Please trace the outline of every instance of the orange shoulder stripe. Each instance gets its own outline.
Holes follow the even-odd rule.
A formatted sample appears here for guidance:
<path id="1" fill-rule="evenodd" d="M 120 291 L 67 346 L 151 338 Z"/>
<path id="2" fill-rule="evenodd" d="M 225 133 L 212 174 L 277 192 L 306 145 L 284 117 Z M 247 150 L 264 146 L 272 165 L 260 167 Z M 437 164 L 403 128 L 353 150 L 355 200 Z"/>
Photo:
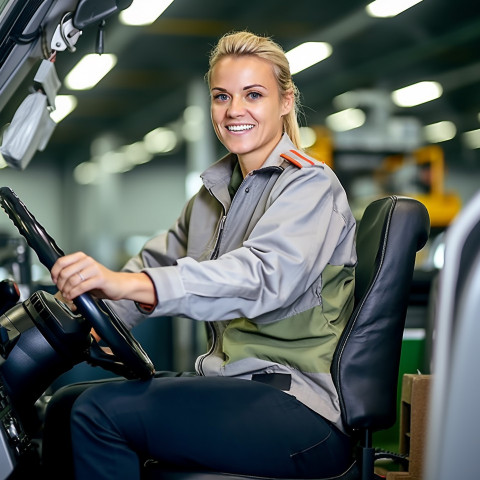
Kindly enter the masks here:
<path id="1" fill-rule="evenodd" d="M 312 165 L 316 164 L 311 160 L 308 158 L 304 156 L 298 152 L 292 149 L 292 150 L 289 151 L 295 154 L 299 157 L 306 161 Z"/>
<path id="2" fill-rule="evenodd" d="M 285 154 L 283 154 L 279 155 L 295 165 L 300 168 L 302 168 L 301 162 L 300 164 L 297 160 L 296 160 Z"/>

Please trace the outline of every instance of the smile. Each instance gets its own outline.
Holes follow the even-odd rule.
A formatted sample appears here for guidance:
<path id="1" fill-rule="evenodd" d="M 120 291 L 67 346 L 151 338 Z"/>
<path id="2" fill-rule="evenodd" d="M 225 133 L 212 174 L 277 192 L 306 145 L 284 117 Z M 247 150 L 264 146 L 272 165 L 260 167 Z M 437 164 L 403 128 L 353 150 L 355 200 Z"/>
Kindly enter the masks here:
<path id="1" fill-rule="evenodd" d="M 254 126 L 252 125 L 230 125 L 226 127 L 229 131 L 245 131 L 254 128 Z"/>

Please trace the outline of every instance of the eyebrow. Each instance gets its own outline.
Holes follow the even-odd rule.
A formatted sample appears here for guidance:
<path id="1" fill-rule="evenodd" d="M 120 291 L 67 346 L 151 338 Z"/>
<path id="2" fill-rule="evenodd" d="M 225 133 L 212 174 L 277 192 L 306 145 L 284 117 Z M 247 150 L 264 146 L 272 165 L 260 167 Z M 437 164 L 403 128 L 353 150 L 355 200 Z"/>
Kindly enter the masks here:
<path id="1" fill-rule="evenodd" d="M 252 84 L 254 85 L 250 85 L 243 88 L 243 90 L 248 90 L 253 88 L 257 88 L 259 87 L 266 90 L 266 87 L 261 84 Z"/>
<path id="2" fill-rule="evenodd" d="M 266 90 L 266 87 L 260 84 L 254 84 L 243 87 L 243 91 L 245 91 L 253 88 L 257 88 L 259 87 L 265 90 Z M 223 92 L 226 92 L 227 90 L 227 89 L 220 87 L 212 87 L 211 91 L 215 90 Z"/>

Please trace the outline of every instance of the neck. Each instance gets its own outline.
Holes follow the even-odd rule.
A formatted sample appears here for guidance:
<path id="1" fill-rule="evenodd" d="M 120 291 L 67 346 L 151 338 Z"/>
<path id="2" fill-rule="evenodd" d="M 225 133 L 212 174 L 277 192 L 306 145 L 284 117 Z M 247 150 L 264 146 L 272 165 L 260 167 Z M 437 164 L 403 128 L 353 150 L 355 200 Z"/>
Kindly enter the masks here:
<path id="1" fill-rule="evenodd" d="M 278 144 L 282 137 L 281 133 L 276 142 L 273 142 L 269 145 L 265 145 L 261 151 L 256 151 L 249 154 L 237 154 L 243 177 L 252 171 L 258 169 L 262 166 Z"/>

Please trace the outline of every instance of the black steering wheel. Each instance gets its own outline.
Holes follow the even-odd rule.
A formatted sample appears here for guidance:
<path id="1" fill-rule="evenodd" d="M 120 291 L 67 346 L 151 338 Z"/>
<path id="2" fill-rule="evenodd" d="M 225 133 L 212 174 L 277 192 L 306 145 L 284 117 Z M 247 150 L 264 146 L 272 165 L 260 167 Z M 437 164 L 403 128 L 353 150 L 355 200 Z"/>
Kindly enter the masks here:
<path id="1" fill-rule="evenodd" d="M 112 310 L 102 301 L 95 298 L 91 294 L 86 293 L 77 297 L 74 301 L 79 313 L 89 322 L 91 326 L 109 346 L 113 353 L 113 362 L 121 362 L 128 370 L 126 377 L 147 379 L 155 373 L 153 364 L 143 349 L 130 332 Z M 34 250 L 42 264 L 50 271 L 58 258 L 65 255 L 62 251 L 12 190 L 8 187 L 0 187 L 0 204 L 13 222 L 20 234 L 24 236 L 29 246 Z"/>

